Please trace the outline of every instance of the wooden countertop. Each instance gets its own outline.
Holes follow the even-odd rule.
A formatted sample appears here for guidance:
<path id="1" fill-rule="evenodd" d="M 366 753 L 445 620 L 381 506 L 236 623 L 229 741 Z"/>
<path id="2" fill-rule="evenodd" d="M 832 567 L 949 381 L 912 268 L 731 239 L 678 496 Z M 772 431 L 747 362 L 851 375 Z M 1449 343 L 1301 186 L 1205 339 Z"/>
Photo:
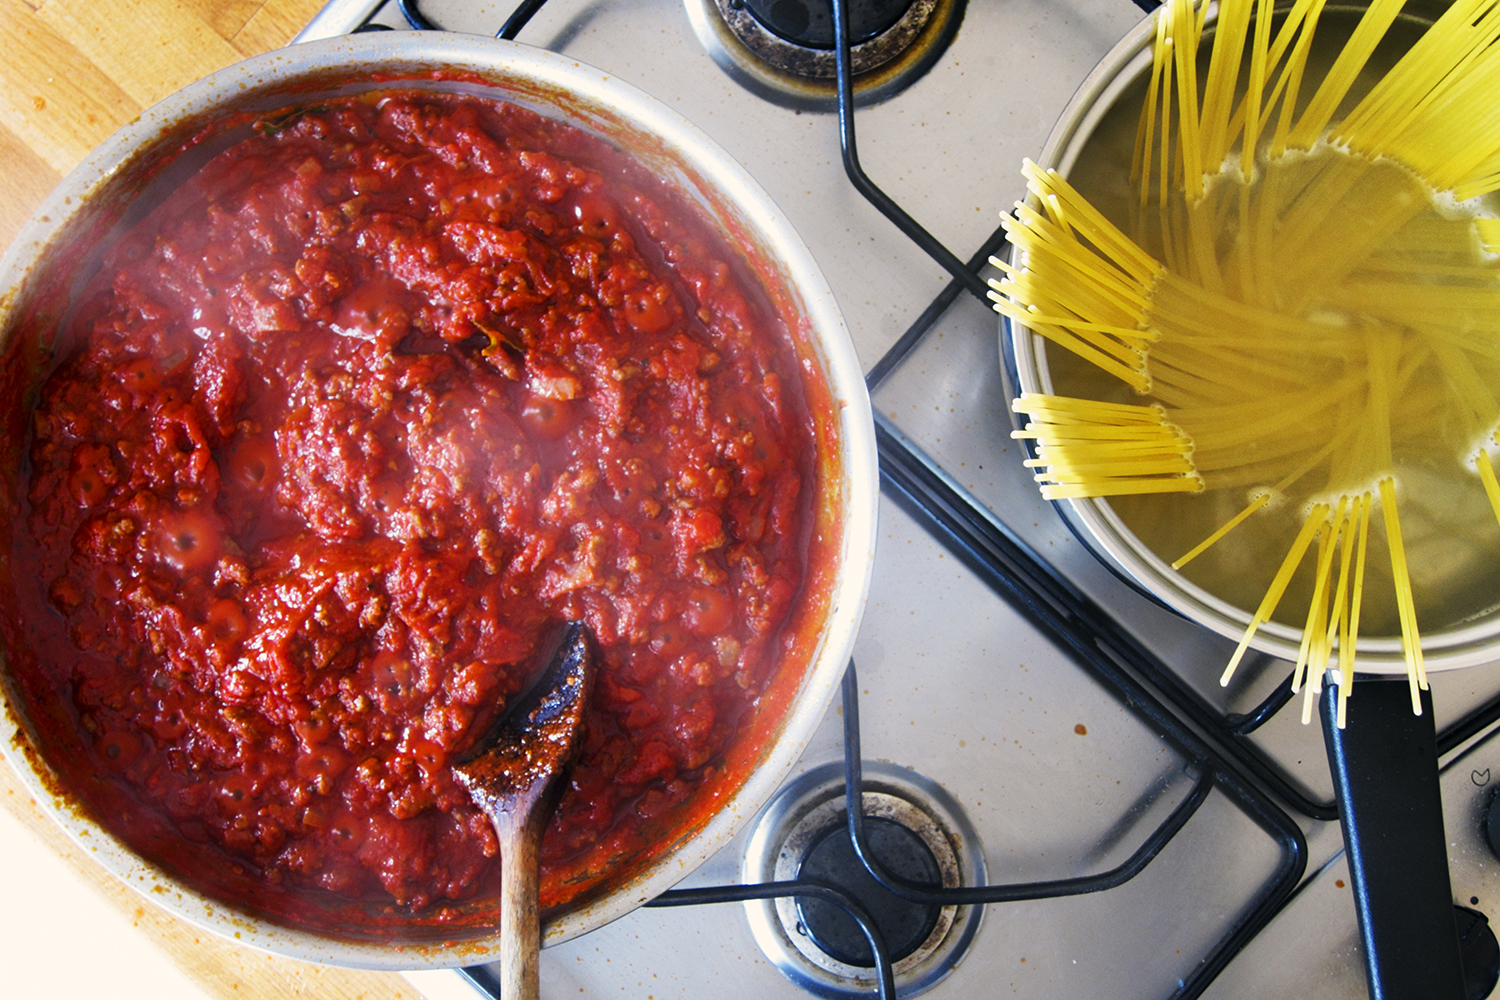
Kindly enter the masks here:
<path id="1" fill-rule="evenodd" d="M 196 79 L 239 60 L 284 45 L 319 10 L 322 0 L 0 0 L 0 177 L 0 245 L 7 245 L 45 194 L 93 148 L 140 111 Z"/>
<path id="2" fill-rule="evenodd" d="M 156 101 L 214 70 L 287 43 L 323 5 L 321 0 L 0 0 L 0 243 L 7 247 L 31 212 L 69 170 L 119 126 Z M 419 1000 L 420 995 L 399 976 L 328 968 L 262 955 L 199 931 L 150 906 L 78 850 L 32 801 L 9 767 L 0 764 L 0 807 L 13 815 L 152 942 L 210 997 L 279 999 L 299 996 L 346 1000 L 363 997 Z M 52 995 L 69 996 L 63 976 Z M 79 958 L 86 961 L 87 944 L 80 943 Z"/>

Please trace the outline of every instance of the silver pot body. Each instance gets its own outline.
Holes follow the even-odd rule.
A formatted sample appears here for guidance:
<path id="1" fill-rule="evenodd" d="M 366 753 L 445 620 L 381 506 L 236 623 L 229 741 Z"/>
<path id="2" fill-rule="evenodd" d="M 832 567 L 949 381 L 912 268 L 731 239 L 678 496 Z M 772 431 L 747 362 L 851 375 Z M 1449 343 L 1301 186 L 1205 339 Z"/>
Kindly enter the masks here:
<path id="1" fill-rule="evenodd" d="M 1189 580 L 1147 547 L 1126 525 L 1105 498 L 1053 501 L 1054 508 L 1086 547 L 1118 575 L 1157 602 L 1229 639 L 1239 642 L 1250 622 L 1252 610 L 1232 605 Z M 1156 16 L 1145 18 L 1093 68 L 1061 115 L 1036 159 L 1037 165 L 1069 175 L 1096 131 L 1123 95 L 1150 75 Z M 1492 662 L 1500 655 L 1500 605 L 1453 627 L 1421 633 L 1426 671 L 1446 670 Z M 1015 392 L 1052 393 L 1045 338 L 1005 318 L 1001 321 L 1000 353 L 1008 384 Z M 1405 674 L 1406 666 L 1399 636 L 1375 637 L 1360 635 L 1357 650 L 1358 670 L 1369 673 Z M 1303 630 L 1274 621 L 1261 624 L 1251 642 L 1251 647 L 1292 662 L 1297 661 Z M 1420 25 L 1430 23 L 1446 6 L 1445 2 L 1410 2 L 1402 15 Z M 1329 3 L 1325 11 L 1358 15 L 1365 5 Z M 1209 9 L 1204 38 L 1211 38 L 1217 7 Z"/>
<path id="2" fill-rule="evenodd" d="M 801 658 L 784 666 L 784 710 L 774 719 L 736 791 L 666 850 L 544 925 L 544 944 L 561 942 L 616 919 L 678 882 L 731 839 L 786 778 L 837 691 L 865 602 L 873 558 L 878 482 L 872 418 L 861 366 L 828 285 L 801 239 L 760 186 L 727 153 L 694 126 L 647 95 L 599 70 L 547 51 L 482 37 L 434 32 L 394 32 L 357 35 L 300 44 L 237 64 L 194 84 L 143 113 L 96 150 L 51 194 L 0 262 L 0 357 L 21 337 L 41 338 L 43 356 L 64 354 L 70 345 L 46 342 L 68 308 L 68 292 L 86 281 L 92 249 L 139 216 L 154 197 L 243 135 L 253 114 L 334 96 L 404 86 L 470 93 L 516 103 L 604 138 L 641 161 L 716 224 L 763 282 L 779 284 L 792 314 L 789 324 L 803 362 L 826 386 L 826 405 L 815 410 L 818 482 L 814 514 L 829 569 L 809 599 L 822 603 Z M 61 788 L 1 669 L 6 709 L 0 716 L 0 748 L 34 795 L 81 846 L 121 880 L 179 917 L 244 944 L 305 960 L 384 970 L 450 967 L 491 960 L 498 953 L 498 929 L 467 930 L 453 940 L 350 940 L 270 923 L 226 901 L 205 896 L 124 847 Z M 6 441 L 6 477 L 14 484 L 24 441 Z M 39 379 L 32 375 L 22 388 L 33 399 Z M 5 573 L 25 573 L 27 568 L 12 565 L 2 552 Z"/>

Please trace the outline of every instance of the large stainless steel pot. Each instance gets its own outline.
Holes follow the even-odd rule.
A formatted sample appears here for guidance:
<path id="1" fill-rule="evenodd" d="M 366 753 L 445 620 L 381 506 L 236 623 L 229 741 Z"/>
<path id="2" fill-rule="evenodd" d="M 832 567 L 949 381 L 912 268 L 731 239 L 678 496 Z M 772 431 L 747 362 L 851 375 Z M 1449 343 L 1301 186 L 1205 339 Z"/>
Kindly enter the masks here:
<path id="1" fill-rule="evenodd" d="M 1453 915 L 1430 694 L 1422 694 L 1423 715 L 1414 717 L 1404 675 L 1406 667 L 1399 637 L 1360 635 L 1355 667 L 1365 677 L 1349 702 L 1347 728 L 1337 727 L 1331 686 L 1322 697 L 1322 722 L 1350 867 L 1371 996 L 1429 1000 L 1464 997 L 1463 973 Z M 1239 640 L 1251 620 L 1251 612 L 1213 595 L 1174 570 L 1131 531 L 1105 498 L 1055 501 L 1053 507 L 1088 549 L 1121 577 L 1160 604 L 1230 639 Z M 1091 71 L 1063 113 L 1036 159 L 1039 165 L 1075 177 L 1084 151 L 1116 104 L 1150 75 L 1155 17 L 1143 20 Z M 1500 655 L 1500 604 L 1491 603 L 1487 610 L 1448 628 L 1423 631 L 1422 644 L 1428 672 L 1493 663 Z M 1053 392 L 1045 339 L 1008 319 L 1001 323 L 1000 355 L 1011 388 L 1018 392 Z M 1302 629 L 1271 621 L 1260 626 L 1251 646 L 1286 660 L 1297 660 Z M 1418 32 L 1448 8 L 1444 0 L 1410 0 L 1401 15 Z M 1365 3 L 1327 3 L 1324 16 L 1360 17 Z M 1209 8 L 1205 32 L 1211 34 L 1218 8 Z"/>
<path id="2" fill-rule="evenodd" d="M 8 388 L 0 476 L 11 512 L 25 443 L 28 407 L 47 359 L 69 346 L 51 342 L 72 290 L 88 272 L 92 250 L 193 167 L 243 134 L 249 115 L 326 97 L 400 85 L 474 93 L 515 102 L 603 137 L 649 166 L 723 231 L 776 298 L 807 370 L 827 388 L 824 405 L 815 405 L 817 489 L 812 547 L 828 572 L 811 574 L 800 601 L 802 627 L 758 716 L 729 754 L 732 776 L 715 805 L 649 857 L 614 869 L 601 889 L 545 924 L 544 943 L 557 943 L 620 917 L 691 872 L 749 821 L 795 763 L 837 689 L 862 612 L 872 563 L 878 482 L 870 407 L 859 362 L 828 285 L 786 218 L 734 159 L 689 123 L 637 89 L 569 58 L 521 45 L 474 36 L 405 32 L 363 35 L 313 42 L 254 58 L 198 82 L 147 111 L 101 146 L 52 193 L 0 262 L 0 377 Z M 487 928 L 396 934 L 389 942 L 349 940 L 272 924 L 227 901 L 208 898 L 125 848 L 80 808 L 47 765 L 48 751 L 19 713 L 6 677 L 6 711 L 0 714 L 0 747 L 34 794 L 83 847 L 122 880 L 180 917 L 244 943 L 298 958 L 372 968 L 408 969 L 469 964 L 493 957 L 497 937 Z M 0 582 L 28 570 L 9 560 L 10 526 L 0 520 Z"/>
<path id="3" fill-rule="evenodd" d="M 1113 570 L 1156 601 L 1230 639 L 1239 641 L 1251 619 L 1251 610 L 1233 605 L 1177 572 L 1132 532 L 1106 498 L 1056 501 L 1054 507 L 1077 536 Z M 1129 33 L 1091 71 L 1068 104 L 1035 160 L 1039 166 L 1069 174 L 1115 104 L 1150 74 L 1155 18 L 1146 18 Z M 1423 629 L 1422 644 L 1426 671 L 1433 672 L 1493 662 L 1500 653 L 1500 598 L 1484 611 L 1443 629 Z M 1001 356 L 1011 383 L 1018 392 L 1052 392 L 1045 338 L 1007 320 L 1002 327 Z M 1404 674 L 1406 665 L 1399 635 L 1361 634 L 1358 642 L 1359 670 L 1372 673 Z M 1302 629 L 1273 620 L 1260 626 L 1250 646 L 1283 659 L 1297 660 Z M 1401 16 L 1415 26 L 1429 23 L 1448 5 L 1440 0 L 1410 0 Z M 1357 16 L 1363 9 L 1363 3 L 1327 3 L 1324 18 Z M 1207 32 L 1212 33 L 1216 9 L 1210 10 Z"/>

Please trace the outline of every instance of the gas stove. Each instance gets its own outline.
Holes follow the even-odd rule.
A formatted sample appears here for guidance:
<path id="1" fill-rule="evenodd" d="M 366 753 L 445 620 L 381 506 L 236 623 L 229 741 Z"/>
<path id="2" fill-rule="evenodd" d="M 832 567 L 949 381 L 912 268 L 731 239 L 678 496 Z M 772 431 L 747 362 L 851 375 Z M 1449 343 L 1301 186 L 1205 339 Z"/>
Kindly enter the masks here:
<path id="1" fill-rule="evenodd" d="M 997 319 L 979 296 L 1001 213 L 1025 193 L 1019 162 L 1035 152 L 1087 72 L 1144 14 L 1128 0 L 927 0 L 855 3 L 853 133 L 865 180 L 851 182 L 842 147 L 822 0 L 551 0 L 520 28 L 516 40 L 569 54 L 644 89 L 704 130 L 744 164 L 792 220 L 832 285 L 869 378 L 880 440 L 883 490 L 875 578 L 843 698 L 829 713 L 787 785 L 741 835 L 658 903 L 542 954 L 546 996 L 776 998 L 874 996 L 887 963 L 897 994 L 942 997 L 1364 998 L 1367 986 L 1321 732 L 1284 710 L 1291 665 L 1265 656 L 1246 662 L 1229 690 L 1216 683 L 1232 645 L 1156 605 L 1098 563 L 1040 497 L 1009 436 L 1008 393 L 997 357 Z M 1479 925 L 1500 914 L 1500 873 L 1487 835 L 1493 785 L 1500 784 L 1500 663 L 1433 678 L 1454 897 Z M 300 38 L 430 23 L 447 30 L 493 34 L 512 17 L 512 6 L 474 0 L 331 0 Z M 764 886 L 794 879 L 825 881 L 864 899 L 888 941 L 889 963 L 875 961 L 861 928 L 834 902 Z M 920 889 L 907 902 L 871 889 L 850 848 L 845 790 L 863 787 L 861 846 Z M 428 996 L 497 995 L 487 969 L 412 975 Z M 922 226 L 914 239 L 859 189 L 872 186 Z"/>

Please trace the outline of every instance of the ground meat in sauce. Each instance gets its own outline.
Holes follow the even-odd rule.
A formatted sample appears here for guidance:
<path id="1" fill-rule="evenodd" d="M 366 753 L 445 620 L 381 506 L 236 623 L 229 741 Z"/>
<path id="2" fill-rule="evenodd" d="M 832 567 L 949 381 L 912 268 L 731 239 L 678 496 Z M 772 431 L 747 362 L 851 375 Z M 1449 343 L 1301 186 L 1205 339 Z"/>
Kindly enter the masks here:
<path id="1" fill-rule="evenodd" d="M 17 540 L 16 566 L 36 565 L 44 595 L 20 604 L 32 630 L 66 630 L 65 651 L 38 664 L 70 704 L 93 769 L 128 791 L 140 814 L 103 817 L 109 827 L 162 822 L 185 842 L 213 845 L 271 880 L 414 909 L 475 894 L 494 868 L 495 838 L 448 770 L 524 680 L 544 632 L 563 619 L 584 619 L 596 635 L 601 664 L 582 757 L 543 845 L 548 871 L 593 850 L 628 851 L 638 825 L 686 801 L 775 666 L 780 630 L 803 579 L 812 441 L 792 347 L 719 243 L 677 212 L 652 178 L 598 141 L 514 107 L 468 99 L 398 94 L 333 102 L 277 120 L 211 163 L 110 252 L 96 295 L 79 312 L 84 345 L 46 381 L 36 412 L 29 487 L 30 537 Z"/>

